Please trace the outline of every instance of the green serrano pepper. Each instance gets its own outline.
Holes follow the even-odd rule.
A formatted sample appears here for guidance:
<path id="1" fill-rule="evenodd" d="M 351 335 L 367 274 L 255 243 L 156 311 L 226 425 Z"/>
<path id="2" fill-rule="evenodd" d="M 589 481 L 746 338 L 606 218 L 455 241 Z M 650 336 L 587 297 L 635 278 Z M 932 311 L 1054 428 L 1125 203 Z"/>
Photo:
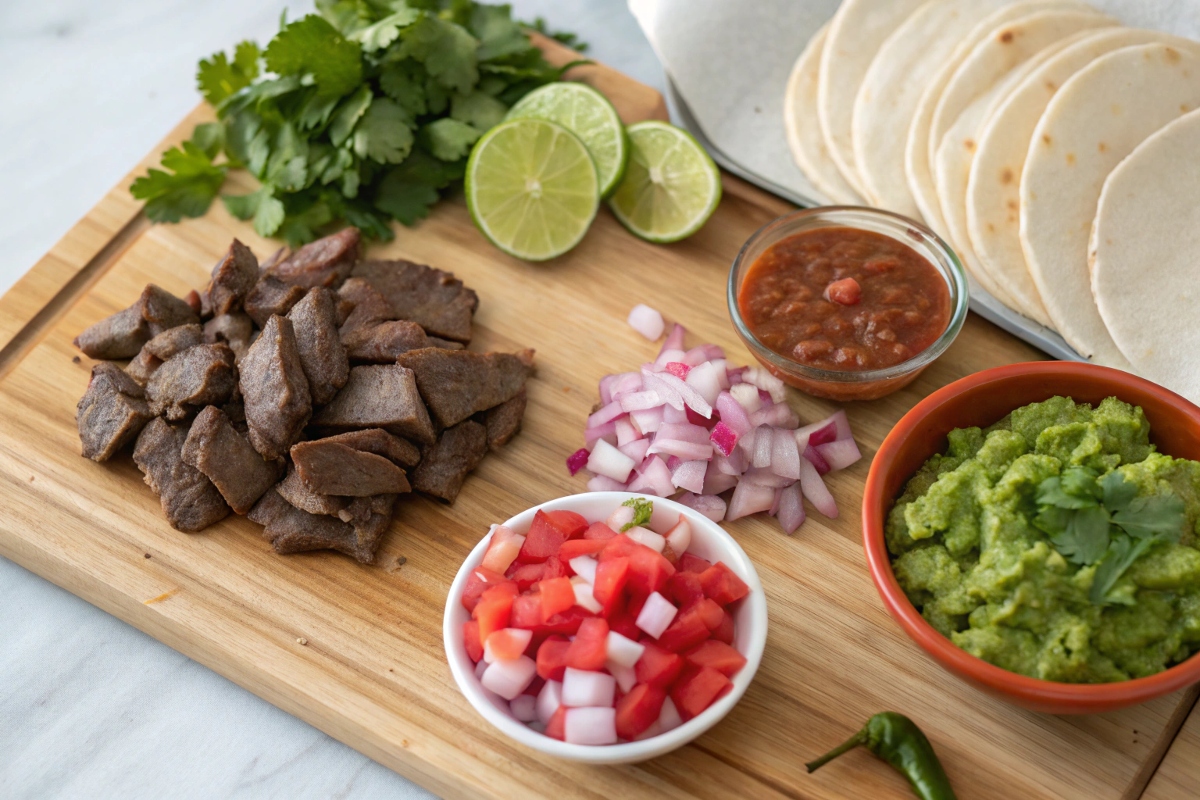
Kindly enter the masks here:
<path id="1" fill-rule="evenodd" d="M 906 716 L 893 712 L 883 712 L 871 717 L 860 731 L 844 743 L 818 759 L 806 764 L 806 769 L 810 773 L 853 748 L 863 746 L 905 776 L 920 800 L 957 800 L 948 778 L 928 739 L 916 724 Z"/>

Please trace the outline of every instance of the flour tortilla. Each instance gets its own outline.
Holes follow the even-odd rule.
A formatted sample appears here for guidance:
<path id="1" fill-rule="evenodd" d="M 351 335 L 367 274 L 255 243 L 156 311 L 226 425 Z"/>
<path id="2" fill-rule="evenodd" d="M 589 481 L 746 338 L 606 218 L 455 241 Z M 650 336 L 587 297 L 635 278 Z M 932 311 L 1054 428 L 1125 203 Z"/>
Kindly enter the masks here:
<path id="1" fill-rule="evenodd" d="M 818 91 L 818 114 L 821 128 L 831 155 L 848 183 L 861 195 L 867 196 L 855 164 L 851 129 L 854 102 L 863 79 L 880 46 L 924 0 L 844 0 L 831 21 L 826 44 L 822 55 Z"/>
<path id="2" fill-rule="evenodd" d="M 907 131 L 905 150 L 905 171 L 910 190 L 927 225 L 944 238 L 947 238 L 946 224 L 942 216 L 932 172 L 928 142 L 933 115 L 939 99 L 956 70 L 979 43 L 1000 26 L 1041 11 L 1063 8 L 1079 10 L 1087 7 L 1073 0 L 1019 0 L 1003 7 L 984 17 L 963 39 L 952 55 L 925 88 Z"/>
<path id="3" fill-rule="evenodd" d="M 864 201 L 843 177 L 830 155 L 821 132 L 817 114 L 817 96 L 820 62 L 827 36 L 828 24 L 815 33 L 793 67 L 785 93 L 784 112 L 786 135 L 794 161 L 813 186 L 835 204 L 852 205 L 863 205 Z"/>
<path id="4" fill-rule="evenodd" d="M 1100 314 L 1115 341 L 1138 373 L 1200 404 L 1200 285 L 1196 263 L 1200 245 L 1200 133 L 1200 111 L 1193 111 L 1153 134 L 1111 172 L 1104 185 L 1093 230 L 1093 290 Z"/>
<path id="5" fill-rule="evenodd" d="M 1132 366 L 1110 336 L 1093 300 L 1088 264 L 1089 238 L 1104 182 L 1113 169 L 1145 139 L 1176 118 L 1200 106 L 1200 56 L 1165 44 L 1153 44 L 1124 48 L 1101 57 L 1073 76 L 1054 96 L 1034 132 L 1021 181 L 1020 234 L 1029 269 L 1055 327 L 1078 353 L 1094 362 L 1129 370 Z"/>
<path id="6" fill-rule="evenodd" d="M 952 56 L 961 41 L 978 23 L 980 17 L 1006 4 L 1011 0 L 930 0 L 917 9 L 883 44 L 867 71 L 855 101 L 852 126 L 855 163 L 868 198 L 873 204 L 920 220 L 921 212 L 909 188 L 904 166 L 905 137 L 895 134 L 907 130 L 925 87 L 937 74 L 942 65 Z"/>
<path id="7" fill-rule="evenodd" d="M 985 290 L 1010 308 L 1019 309 L 1013 296 L 983 268 L 972 246 L 967 226 L 966 194 L 970 171 L 980 133 L 999 102 L 1030 72 L 1085 32 L 1053 43 L 1010 71 L 973 100 L 944 135 L 933 163 L 933 171 L 939 199 L 949 238 L 970 273 Z"/>
<path id="8" fill-rule="evenodd" d="M 1033 132 L 1054 94 L 1073 75 L 1099 57 L 1120 48 L 1157 41 L 1175 41 L 1182 47 L 1191 45 L 1184 40 L 1156 32 L 1126 28 L 1114 28 L 1089 32 L 1033 70 L 1000 103 L 980 135 L 968 182 L 966 205 L 968 228 L 972 247 L 982 269 L 1014 299 L 1018 311 L 1048 327 L 1053 325 L 1027 267 L 1019 233 L 1020 180 Z"/>

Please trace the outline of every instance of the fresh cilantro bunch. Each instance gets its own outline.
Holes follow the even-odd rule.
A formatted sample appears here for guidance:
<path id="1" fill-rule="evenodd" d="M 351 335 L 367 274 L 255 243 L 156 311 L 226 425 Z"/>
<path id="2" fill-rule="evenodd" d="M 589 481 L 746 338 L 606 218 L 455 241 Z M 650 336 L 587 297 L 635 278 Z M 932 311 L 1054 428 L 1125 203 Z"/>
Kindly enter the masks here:
<path id="1" fill-rule="evenodd" d="M 1047 534 L 1058 552 L 1074 563 L 1082 565 L 1098 564 L 1090 595 L 1091 602 L 1102 605 L 1115 601 L 1108 596 L 1116 582 L 1134 562 L 1152 546 L 1162 541 L 1179 542 L 1185 524 L 1185 508 L 1182 500 L 1174 494 L 1137 497 L 1137 487 L 1114 470 L 1101 477 L 1094 469 L 1073 467 L 1040 483 L 1036 498 L 1039 512 L 1033 521 L 1034 525 Z"/>
<path id="2" fill-rule="evenodd" d="M 500 122 L 511 105 L 534 88 L 559 79 L 566 69 L 550 66 L 506 5 L 487 5 L 466 0 L 316 0 L 317 13 L 286 23 L 264 49 L 249 40 L 236 46 L 231 57 L 222 51 L 198 63 L 197 86 L 221 121 L 198 126 L 189 141 L 164 153 L 162 166 L 135 180 L 131 190 L 153 221 L 172 222 L 204 214 L 218 194 L 230 168 L 248 169 L 262 185 L 253 194 L 222 196 L 227 209 L 238 218 L 252 220 L 259 235 L 283 237 L 293 246 L 315 239 L 324 228 L 349 222 L 370 238 L 391 239 L 391 219 L 410 224 L 425 216 L 444 190 L 462 178 L 470 147 L 487 129 Z"/>

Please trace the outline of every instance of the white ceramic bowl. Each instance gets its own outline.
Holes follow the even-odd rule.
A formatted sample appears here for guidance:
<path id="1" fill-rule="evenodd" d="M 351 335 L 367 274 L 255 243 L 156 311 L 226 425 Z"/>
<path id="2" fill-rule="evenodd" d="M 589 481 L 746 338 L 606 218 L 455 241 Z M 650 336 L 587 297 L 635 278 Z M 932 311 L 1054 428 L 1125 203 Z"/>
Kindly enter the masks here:
<path id="1" fill-rule="evenodd" d="M 735 629 L 734 646 L 748 661 L 732 680 L 734 689 L 696 717 L 669 732 L 641 741 L 600 746 L 569 744 L 538 733 L 510 715 L 506 702 L 484 690 L 475 674 L 475 667 L 463 644 L 462 625 L 470 618 L 460 599 L 471 570 L 480 565 L 491 537 L 485 536 L 466 559 L 451 586 L 446 605 L 443 630 L 446 653 L 455 681 L 472 706 L 489 722 L 514 740 L 543 753 L 590 764 L 613 764 L 639 762 L 665 754 L 693 740 L 720 721 L 744 695 L 760 664 L 767 633 L 767 609 L 762 585 L 749 558 L 733 538 L 717 524 L 689 508 L 671 500 L 648 497 L 655 504 L 651 526 L 663 531 L 683 515 L 691 522 L 693 534 L 689 552 L 713 562 L 722 561 L 748 585 L 750 592 L 734 615 Z M 626 500 L 643 495 L 620 492 L 596 492 L 563 497 L 532 508 L 508 520 L 504 525 L 519 533 L 526 533 L 537 510 L 572 510 L 590 520 L 604 520 Z"/>

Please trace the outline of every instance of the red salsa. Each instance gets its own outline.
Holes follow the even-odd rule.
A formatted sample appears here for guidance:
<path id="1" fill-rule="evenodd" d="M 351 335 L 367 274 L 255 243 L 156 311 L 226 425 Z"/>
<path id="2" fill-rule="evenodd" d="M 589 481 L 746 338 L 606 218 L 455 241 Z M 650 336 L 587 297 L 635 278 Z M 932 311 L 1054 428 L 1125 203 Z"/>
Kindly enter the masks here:
<path id="1" fill-rule="evenodd" d="M 951 314 L 949 290 L 944 279 L 930 262 L 907 245 L 885 235 L 848 227 L 830 227 L 795 234 L 772 245 L 751 265 L 741 285 L 738 304 L 745 323 L 761 343 L 778 354 L 807 366 L 836 371 L 860 371 L 884 368 L 904 362 L 930 346 L 947 328 Z"/>

